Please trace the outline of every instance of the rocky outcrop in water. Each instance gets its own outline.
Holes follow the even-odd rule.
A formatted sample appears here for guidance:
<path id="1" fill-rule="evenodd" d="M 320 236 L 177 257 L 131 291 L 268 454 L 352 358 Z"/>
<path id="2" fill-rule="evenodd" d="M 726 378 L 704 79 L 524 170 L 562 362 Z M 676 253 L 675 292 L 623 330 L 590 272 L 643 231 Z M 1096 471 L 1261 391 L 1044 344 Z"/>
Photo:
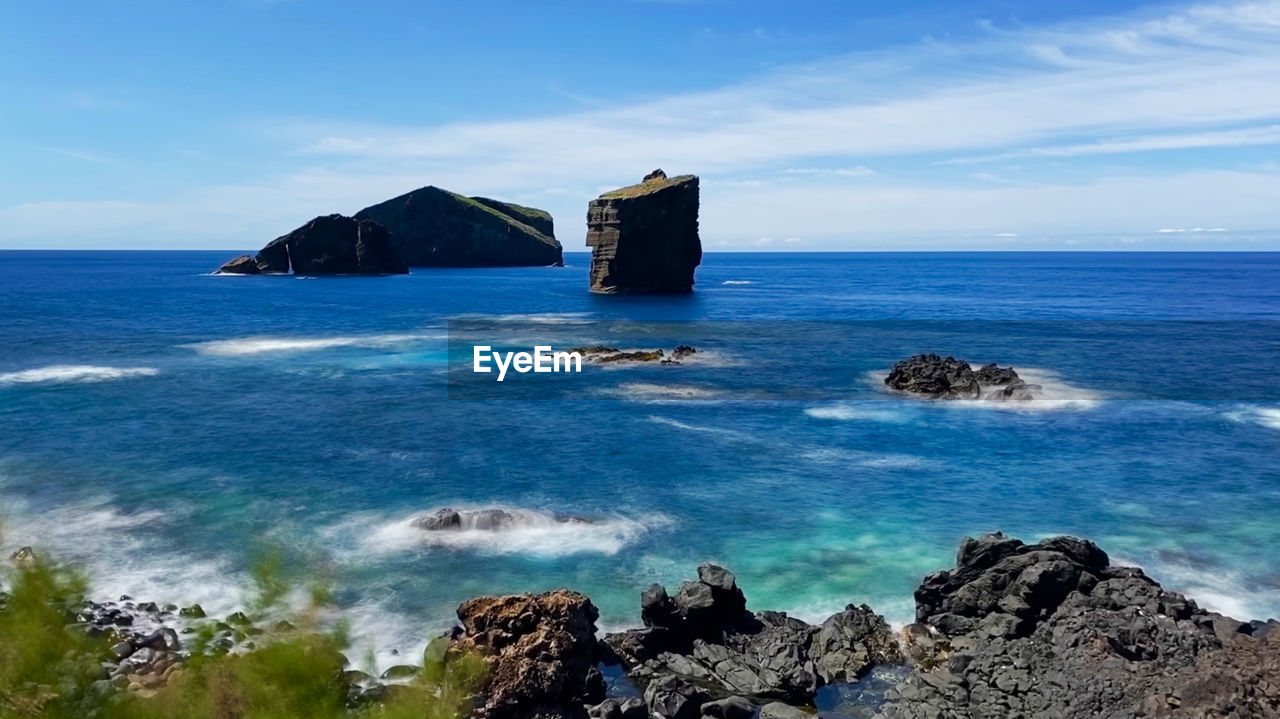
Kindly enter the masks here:
<path id="1" fill-rule="evenodd" d="M 811 704 L 817 690 L 827 684 L 853 681 L 867 672 L 875 664 L 900 662 L 897 646 L 884 619 L 865 606 L 849 606 L 817 627 L 778 612 L 749 612 L 733 573 L 709 563 L 698 568 L 698 581 L 684 582 L 673 597 L 660 585 L 653 585 L 641 596 L 641 616 L 645 628 L 607 636 L 605 640 L 630 677 L 644 688 L 649 709 L 660 717 L 702 716 L 704 705 L 722 700 L 717 711 L 732 711 L 731 706 L 763 704 L 779 700 L 793 704 Z"/>
<path id="2" fill-rule="evenodd" d="M 1033 399 L 1041 387 L 1022 380 L 1013 368 L 1002 368 L 993 363 L 985 365 L 976 370 L 967 362 L 934 354 L 924 354 L 911 357 L 895 364 L 884 381 L 885 385 L 895 390 L 926 397 L 944 399 L 973 399 L 986 398 L 1024 400 Z"/>
<path id="3" fill-rule="evenodd" d="M 218 272 L 228 274 L 292 273 L 307 275 L 363 274 L 405 274 L 409 269 L 391 246 L 390 235 L 383 226 L 375 222 L 335 214 L 317 218 L 288 234 L 274 240 L 253 257 L 246 255 L 235 258 L 222 266 Z"/>
<path id="4" fill-rule="evenodd" d="M 596 705 L 604 700 L 606 688 L 603 676 L 596 667 L 599 653 L 595 631 L 599 612 L 587 597 L 566 589 L 542 594 L 479 598 L 463 603 L 457 611 L 463 629 L 454 642 L 455 650 L 477 652 L 487 660 L 491 673 L 475 715 L 487 719 L 553 719 L 586 718 L 586 705 Z"/>
<path id="5" fill-rule="evenodd" d="M 470 198 L 429 185 L 362 210 L 354 216 L 359 219 L 375 221 L 386 227 L 391 235 L 391 246 L 408 265 L 416 267 L 441 266 L 545 266 L 562 264 L 562 247 L 555 238 L 552 219 L 545 211 L 484 198 Z"/>
<path id="6" fill-rule="evenodd" d="M 670 178 L 657 169 L 638 184 L 609 192 L 590 202 L 587 215 L 588 230 L 586 242 L 592 249 L 590 288 L 592 292 L 604 294 L 689 292 L 693 288 L 695 268 L 701 263 L 702 251 L 698 232 L 699 182 L 697 176 L 687 175 Z"/>
<path id="7" fill-rule="evenodd" d="M 674 348 L 669 354 L 661 349 L 623 350 L 616 347 L 603 345 L 573 347 L 566 351 L 580 354 L 585 360 L 603 364 L 618 363 L 632 363 L 657 362 L 661 364 L 678 364 L 682 361 L 698 353 L 697 349 L 688 345 L 680 345 Z"/>

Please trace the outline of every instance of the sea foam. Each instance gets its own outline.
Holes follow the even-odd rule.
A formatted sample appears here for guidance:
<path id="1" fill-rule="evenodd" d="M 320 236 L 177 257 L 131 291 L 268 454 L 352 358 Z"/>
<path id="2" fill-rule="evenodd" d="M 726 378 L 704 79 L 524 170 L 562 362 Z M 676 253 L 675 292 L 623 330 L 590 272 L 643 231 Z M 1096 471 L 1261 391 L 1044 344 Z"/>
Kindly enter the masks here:
<path id="1" fill-rule="evenodd" d="M 203 355 L 227 357 L 248 356 L 271 353 L 293 353 L 310 352 L 347 347 L 378 348 L 442 338 L 442 334 L 406 333 L 394 334 L 308 338 L 292 337 L 252 337 L 224 340 L 216 340 L 183 345 Z"/>
<path id="2" fill-rule="evenodd" d="M 137 377 L 159 375 L 159 370 L 149 367 L 119 367 L 84 365 L 52 365 L 44 367 L 8 373 L 0 373 L 0 385 L 10 384 L 100 382 Z"/>
<path id="3" fill-rule="evenodd" d="M 415 520 L 432 515 L 435 510 L 387 519 L 371 515 L 356 515 L 323 533 L 341 544 L 345 535 L 356 535 L 355 546 L 338 552 L 354 558 L 434 549 L 494 555 L 524 555 L 538 557 L 556 557 L 587 553 L 613 555 L 650 532 L 671 525 L 671 520 L 663 515 L 650 515 L 641 520 L 617 514 L 585 519 L 560 517 L 547 511 L 502 506 L 470 507 L 455 504 L 456 510 L 500 509 L 511 515 L 513 520 L 500 527 L 491 529 L 469 528 L 427 530 L 414 525 Z"/>
<path id="4" fill-rule="evenodd" d="M 1272 429 L 1280 430 L 1280 408 L 1268 408 L 1242 407 L 1230 411 L 1225 414 L 1226 418 L 1236 422 L 1257 424 Z"/>

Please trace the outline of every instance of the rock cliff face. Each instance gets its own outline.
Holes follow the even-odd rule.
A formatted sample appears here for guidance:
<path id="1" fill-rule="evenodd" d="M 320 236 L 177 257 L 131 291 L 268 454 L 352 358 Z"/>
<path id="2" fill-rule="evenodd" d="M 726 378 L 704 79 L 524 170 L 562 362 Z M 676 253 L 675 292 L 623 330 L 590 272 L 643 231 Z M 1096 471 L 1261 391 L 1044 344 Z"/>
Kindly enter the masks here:
<path id="1" fill-rule="evenodd" d="M 554 237 L 551 217 L 543 211 L 485 198 L 470 198 L 435 187 L 428 186 L 364 209 L 354 216 L 359 219 L 376 221 L 387 228 L 391 235 L 391 247 L 411 266 L 544 266 L 562 264 L 562 247 Z"/>
<path id="2" fill-rule="evenodd" d="M 219 272 L 233 274 L 288 273 L 291 269 L 296 274 L 319 275 L 344 274 L 403 274 L 408 272 L 407 266 L 391 247 L 389 234 L 384 227 L 370 220 L 360 220 L 336 214 L 317 218 L 290 233 L 269 242 L 254 258 L 247 255 L 235 258 L 222 266 Z"/>
<path id="3" fill-rule="evenodd" d="M 669 178 L 660 170 L 655 170 L 639 184 L 606 193 L 589 203 L 587 243 L 592 249 L 590 290 L 600 294 L 692 291 L 695 271 L 701 260 L 702 250 L 698 233 L 699 181 L 696 176 L 688 175 Z"/>

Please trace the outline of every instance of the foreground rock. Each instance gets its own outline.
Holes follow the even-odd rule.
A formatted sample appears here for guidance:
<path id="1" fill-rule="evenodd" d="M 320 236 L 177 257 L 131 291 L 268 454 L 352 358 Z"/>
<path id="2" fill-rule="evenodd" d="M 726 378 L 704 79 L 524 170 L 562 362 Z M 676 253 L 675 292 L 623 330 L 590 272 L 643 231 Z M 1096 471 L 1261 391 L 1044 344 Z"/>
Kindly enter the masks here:
<path id="1" fill-rule="evenodd" d="M 655 170 L 639 184 L 606 193 L 590 202 L 587 215 L 588 229 L 586 242 L 592 249 L 590 288 L 595 294 L 691 292 L 694 282 L 694 271 L 701 261 L 702 251 L 698 231 L 699 181 L 696 176 L 688 175 L 669 178 L 660 170 Z"/>
<path id="2" fill-rule="evenodd" d="M 463 603 L 457 611 L 463 628 L 453 644 L 457 650 L 476 652 L 485 658 L 492 673 L 479 701 L 476 716 L 492 719 L 528 719 L 535 716 L 549 719 L 586 718 L 586 705 L 597 705 L 605 699 L 605 680 L 596 667 L 599 651 L 595 631 L 598 611 L 588 598 L 575 592 L 560 590 L 543 594 L 480 598 Z"/>
<path id="3" fill-rule="evenodd" d="M 697 581 L 683 583 L 674 597 L 656 583 L 641 595 L 641 616 L 645 628 L 607 636 L 605 641 L 634 681 L 643 687 L 649 710 L 661 717 L 698 717 L 705 713 L 704 706 L 718 701 L 715 711 L 733 711 L 729 705 L 758 705 L 776 701 L 809 705 L 822 685 L 854 681 L 876 664 L 902 661 L 886 621 L 865 606 L 850 606 L 816 627 L 778 612 L 748 612 L 745 597 L 731 572 L 709 563 L 699 567 Z"/>
<path id="4" fill-rule="evenodd" d="M 392 248 L 409 266 L 545 266 L 562 264 L 562 247 L 555 238 L 551 216 L 544 211 L 480 197 L 470 198 L 429 185 L 362 210 L 354 217 L 378 222 L 390 231 Z"/>
<path id="5" fill-rule="evenodd" d="M 967 362 L 934 354 L 921 354 L 896 363 L 884 381 L 885 385 L 895 390 L 932 398 L 947 399 L 975 399 L 986 398 L 1024 400 L 1033 399 L 1041 387 L 1022 380 L 1012 368 L 1002 368 L 993 363 L 983 366 L 976 370 Z"/>
<path id="6" fill-rule="evenodd" d="M 409 272 L 406 264 L 391 247 L 390 235 L 383 226 L 375 222 L 335 214 L 317 218 L 288 234 L 274 240 L 253 257 L 247 255 L 235 258 L 222 266 L 218 272 L 228 274 L 292 273 L 310 275 L 361 274 L 403 274 Z"/>
<path id="7" fill-rule="evenodd" d="M 1204 611 L 1184 596 L 1166 591 L 1136 568 L 1111 566 L 1106 553 L 1090 542 L 1064 537 L 1029 545 L 997 534 L 963 542 L 954 569 L 929 575 L 916 592 L 917 622 L 904 632 L 912 659 L 920 669 L 891 695 L 882 715 L 887 719 L 1055 717 L 1224 717 L 1259 718 L 1280 716 L 1280 647 L 1273 624 L 1245 623 Z"/>

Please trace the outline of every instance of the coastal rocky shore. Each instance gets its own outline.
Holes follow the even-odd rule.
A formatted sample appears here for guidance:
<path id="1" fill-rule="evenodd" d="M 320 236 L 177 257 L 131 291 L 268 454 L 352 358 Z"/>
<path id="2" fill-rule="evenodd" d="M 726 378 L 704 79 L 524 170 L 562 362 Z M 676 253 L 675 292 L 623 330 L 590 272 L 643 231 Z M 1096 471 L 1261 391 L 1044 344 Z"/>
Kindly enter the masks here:
<path id="1" fill-rule="evenodd" d="M 815 715 L 837 719 L 995 719 L 1040 718 L 1265 719 L 1280 716 L 1280 621 L 1240 621 L 1199 608 L 1193 600 L 1166 590 L 1137 568 L 1112 565 L 1106 553 L 1092 542 L 1064 536 L 1029 544 L 997 533 L 962 541 L 954 567 L 925 576 L 915 593 L 916 621 L 895 632 L 870 606 L 852 604 L 815 626 L 778 612 L 751 610 L 731 571 L 709 563 L 672 592 L 657 583 L 640 594 L 640 627 L 599 637 L 597 609 L 588 597 L 570 590 L 472 599 L 458 607 L 459 625 L 444 639 L 445 652 L 479 655 L 488 667 L 488 678 L 473 703 L 475 716 L 484 719 L 751 719 L 798 719 Z M 195 647 L 188 637 L 200 626 L 203 651 L 251 651 L 261 631 L 242 613 L 220 620 L 206 618 L 199 607 L 160 606 L 123 597 L 118 602 L 86 603 L 75 612 L 75 628 L 110 637 L 111 651 L 96 685 L 102 692 L 127 691 L 146 697 L 178 672 Z M 347 670 L 352 707 L 375 700 L 422 669 L 405 664 L 375 677 Z M 30 552 L 15 554 L 14 561 L 29 561 Z"/>

